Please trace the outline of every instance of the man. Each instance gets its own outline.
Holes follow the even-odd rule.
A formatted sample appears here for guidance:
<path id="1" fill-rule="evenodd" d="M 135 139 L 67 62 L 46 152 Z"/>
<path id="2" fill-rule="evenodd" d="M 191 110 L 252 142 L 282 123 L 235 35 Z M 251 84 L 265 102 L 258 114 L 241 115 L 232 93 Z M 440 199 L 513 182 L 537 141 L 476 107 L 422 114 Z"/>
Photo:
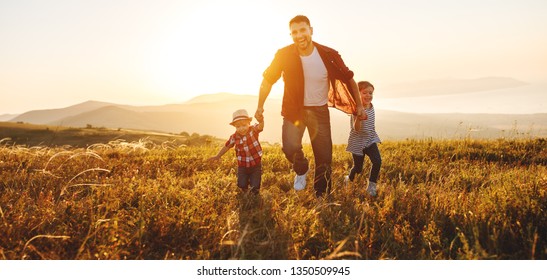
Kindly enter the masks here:
<path id="1" fill-rule="evenodd" d="M 314 187 L 317 198 L 329 192 L 331 187 L 332 141 L 328 105 L 350 114 L 365 116 L 357 85 L 353 78 L 354 74 L 346 65 L 337 51 L 312 41 L 313 29 L 308 18 L 302 15 L 298 15 L 291 20 L 289 24 L 292 39 L 295 43 L 278 50 L 269 67 L 265 70 L 259 93 L 258 106 L 254 118 L 261 119 L 264 111 L 263 107 L 273 85 L 283 74 L 284 84 L 284 92 L 281 113 L 283 117 L 282 138 L 283 151 L 286 157 L 293 165 L 293 169 L 296 173 L 294 184 L 295 190 L 301 190 L 305 188 L 308 168 L 308 161 L 304 155 L 302 148 L 302 140 L 305 129 L 308 129 L 315 160 L 315 172 Z"/>

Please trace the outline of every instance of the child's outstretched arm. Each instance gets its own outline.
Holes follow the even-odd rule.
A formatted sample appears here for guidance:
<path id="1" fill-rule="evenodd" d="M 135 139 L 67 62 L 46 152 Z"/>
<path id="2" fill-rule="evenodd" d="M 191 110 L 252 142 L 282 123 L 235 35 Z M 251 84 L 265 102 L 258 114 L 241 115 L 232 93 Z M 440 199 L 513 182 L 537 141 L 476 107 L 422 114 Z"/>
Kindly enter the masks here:
<path id="1" fill-rule="evenodd" d="M 211 161 L 215 161 L 219 160 L 222 156 L 223 155 L 231 148 L 227 146 L 224 146 L 218 153 L 217 155 L 209 158 L 208 160 Z"/>

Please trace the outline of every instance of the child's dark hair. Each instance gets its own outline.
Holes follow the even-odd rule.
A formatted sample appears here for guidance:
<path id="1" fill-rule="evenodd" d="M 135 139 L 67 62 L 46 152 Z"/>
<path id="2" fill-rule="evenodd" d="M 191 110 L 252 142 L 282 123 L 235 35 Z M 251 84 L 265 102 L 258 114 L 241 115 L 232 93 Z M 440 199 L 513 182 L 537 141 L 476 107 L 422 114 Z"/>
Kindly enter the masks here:
<path id="1" fill-rule="evenodd" d="M 358 84 L 358 88 L 361 89 L 368 87 L 372 87 L 374 90 L 374 87 L 370 82 L 366 81 L 359 81 Z"/>

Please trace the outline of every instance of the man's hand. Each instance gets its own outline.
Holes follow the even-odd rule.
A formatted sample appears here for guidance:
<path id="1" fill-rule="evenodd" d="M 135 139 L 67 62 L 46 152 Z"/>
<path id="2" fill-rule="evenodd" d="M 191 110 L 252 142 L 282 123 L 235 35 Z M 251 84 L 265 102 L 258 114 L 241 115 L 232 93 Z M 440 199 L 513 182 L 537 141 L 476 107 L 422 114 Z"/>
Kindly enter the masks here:
<path id="1" fill-rule="evenodd" d="M 262 122 L 264 121 L 264 117 L 263 115 L 264 109 L 262 108 L 257 108 L 257 109 L 254 116 L 255 118 L 258 122 Z"/>
<path id="2" fill-rule="evenodd" d="M 358 106 L 357 109 L 357 115 L 360 120 L 366 120 L 367 118 L 366 112 L 364 107 L 362 106 Z"/>

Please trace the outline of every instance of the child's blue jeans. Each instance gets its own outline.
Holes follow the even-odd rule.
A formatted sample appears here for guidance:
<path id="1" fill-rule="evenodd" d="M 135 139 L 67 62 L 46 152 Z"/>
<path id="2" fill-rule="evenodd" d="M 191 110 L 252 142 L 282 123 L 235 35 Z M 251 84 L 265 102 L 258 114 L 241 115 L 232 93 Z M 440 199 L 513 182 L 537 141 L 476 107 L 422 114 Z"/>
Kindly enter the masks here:
<path id="1" fill-rule="evenodd" d="M 382 163 L 381 156 L 377 145 L 378 144 L 374 143 L 368 147 L 363 150 L 364 155 L 360 156 L 361 155 L 352 154 L 353 158 L 354 165 L 350 172 L 349 177 L 350 181 L 353 181 L 355 175 L 361 173 L 363 169 L 365 154 L 370 158 L 372 165 L 369 181 L 376 183 L 378 179 L 379 175 L 380 168 Z"/>
<path id="2" fill-rule="evenodd" d="M 250 191 L 254 193 L 258 193 L 260 188 L 261 182 L 262 166 L 261 162 L 256 165 L 251 167 L 244 167 L 238 166 L 237 183 L 238 187 L 245 191 L 249 190 L 250 186 Z"/>

